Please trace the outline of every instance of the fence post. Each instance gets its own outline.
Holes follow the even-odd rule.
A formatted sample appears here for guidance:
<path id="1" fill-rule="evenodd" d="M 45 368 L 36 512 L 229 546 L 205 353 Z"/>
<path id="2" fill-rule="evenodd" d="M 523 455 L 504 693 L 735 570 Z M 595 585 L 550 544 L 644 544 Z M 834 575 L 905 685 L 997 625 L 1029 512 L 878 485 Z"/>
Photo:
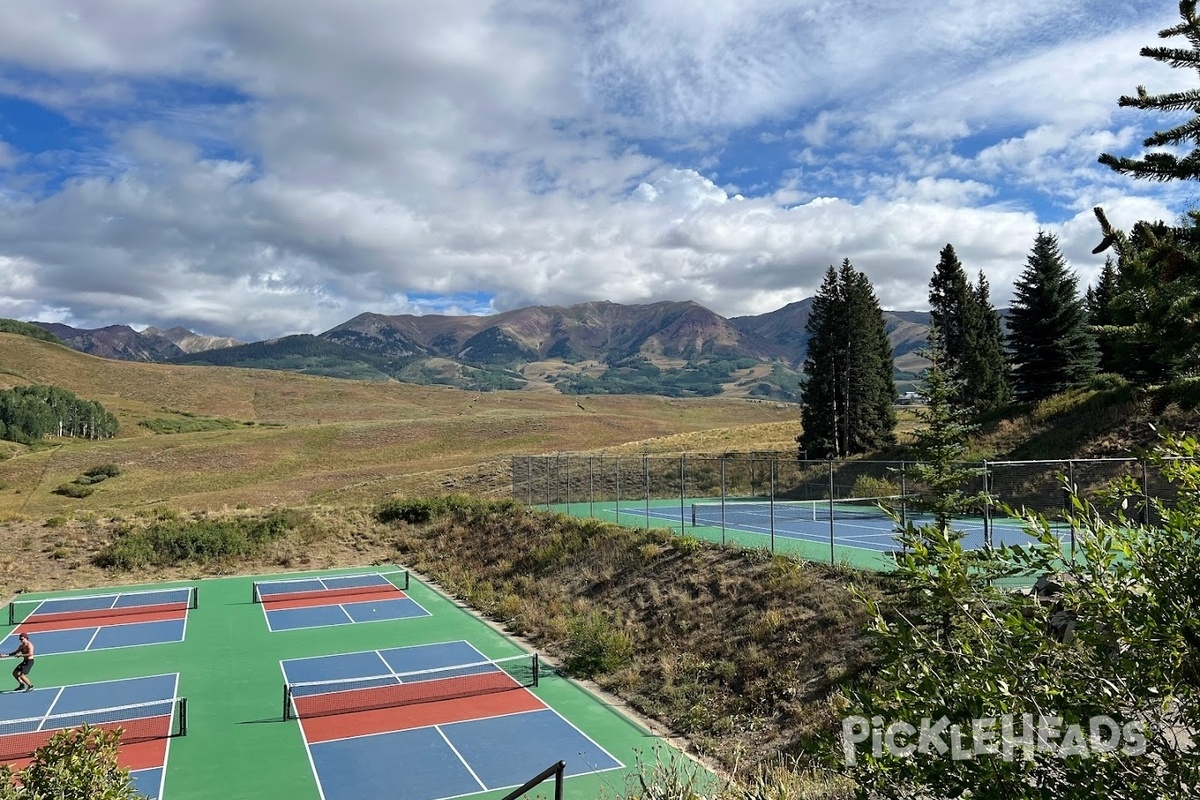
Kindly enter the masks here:
<path id="1" fill-rule="evenodd" d="M 622 456 L 616 455 L 615 474 L 616 485 L 615 492 L 615 519 L 617 524 L 620 525 L 620 510 L 621 488 L 621 466 Z"/>
<path id="2" fill-rule="evenodd" d="M 769 502 L 770 514 L 770 549 L 773 555 L 775 552 L 775 506 L 776 484 L 776 461 L 773 457 L 769 462 L 770 490 Z"/>
<path id="3" fill-rule="evenodd" d="M 680 455 L 680 468 L 679 472 L 680 478 L 680 535 L 685 536 L 684 518 L 685 512 L 686 476 L 686 453 Z"/>
<path id="4" fill-rule="evenodd" d="M 828 461 L 829 471 L 828 470 L 829 483 L 829 520 L 830 542 L 830 561 L 831 565 L 836 565 L 835 546 L 835 525 L 833 515 L 833 500 L 835 492 L 834 461 L 831 457 Z"/>
<path id="5" fill-rule="evenodd" d="M 1071 555 L 1072 561 L 1074 561 L 1076 550 L 1076 524 L 1072 504 L 1072 497 L 1077 491 L 1077 487 L 1075 483 L 1074 466 L 1074 459 L 1068 459 L 1068 484 L 1069 490 L 1064 500 L 1066 504 L 1066 512 L 1069 518 L 1069 528 Z"/>
<path id="6" fill-rule="evenodd" d="M 1150 516 L 1150 508 L 1148 466 L 1148 461 L 1143 457 L 1141 460 L 1142 470 L 1143 506 L 1142 510 L 1143 524 L 1149 526 L 1151 521 Z"/>
<path id="7" fill-rule="evenodd" d="M 644 510 L 645 514 L 644 521 L 644 527 L 647 531 L 650 527 L 650 494 L 651 494 L 649 465 L 650 457 L 647 453 L 643 453 L 643 478 Z"/>
<path id="8" fill-rule="evenodd" d="M 989 467 L 987 459 L 982 460 L 982 476 L 984 500 L 983 503 L 983 518 L 984 540 L 985 546 L 989 548 L 993 546 L 993 537 L 990 512 L 991 500 L 989 473 Z"/>

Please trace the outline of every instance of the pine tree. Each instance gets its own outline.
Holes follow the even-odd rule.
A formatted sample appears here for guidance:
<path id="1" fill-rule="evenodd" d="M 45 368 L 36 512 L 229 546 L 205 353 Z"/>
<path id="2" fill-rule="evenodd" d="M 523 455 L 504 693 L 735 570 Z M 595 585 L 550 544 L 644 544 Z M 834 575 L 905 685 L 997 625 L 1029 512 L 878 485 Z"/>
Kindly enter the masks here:
<path id="1" fill-rule="evenodd" d="M 1157 181 L 1200 180 L 1200 116 L 1194 113 L 1200 109 L 1200 88 L 1151 96 L 1143 86 L 1138 86 L 1136 95 L 1120 97 L 1119 106 L 1159 112 L 1193 111 L 1191 119 L 1173 128 L 1155 133 L 1143 141 L 1143 147 L 1191 147 L 1190 151 L 1181 157 L 1172 152 L 1162 151 L 1149 152 L 1140 158 L 1119 157 L 1105 153 L 1098 160 L 1121 174 Z M 1200 20 L 1196 15 L 1196 0 L 1181 0 L 1179 4 L 1180 23 L 1158 33 L 1163 40 L 1183 36 L 1192 44 L 1190 49 L 1161 46 L 1142 48 L 1139 55 L 1165 63 L 1174 68 L 1189 68 L 1200 72 Z"/>
<path id="2" fill-rule="evenodd" d="M 1012 355 L 1014 384 L 1019 400 L 1034 401 L 1083 384 L 1095 373 L 1098 359 L 1094 340 L 1087 326 L 1086 310 L 1077 290 L 1077 276 L 1070 271 L 1059 249 L 1056 237 L 1043 231 L 1039 231 L 1023 272 L 1015 285 L 1015 296 L 1009 319 L 1009 347 Z"/>
<path id="3" fill-rule="evenodd" d="M 894 443 L 895 411 L 894 361 L 881 310 L 868 278 L 853 268 L 847 258 L 839 271 L 830 266 L 816 297 L 806 328 L 809 338 L 808 354 L 803 368 L 807 379 L 802 397 L 801 414 L 803 432 L 799 438 L 801 448 L 816 456 L 844 457 Z"/>
<path id="4" fill-rule="evenodd" d="M 802 393 L 801 411 L 802 433 L 799 439 L 800 447 L 814 457 L 840 457 L 838 430 L 841 413 L 839 407 L 838 379 L 844 324 L 839 318 L 841 303 L 837 272 L 830 266 L 816 295 L 805 328 L 809 338 L 803 370 L 806 378 Z"/>
<path id="5" fill-rule="evenodd" d="M 979 373 L 974 377 L 973 398 L 975 411 L 985 411 L 1000 407 L 1011 399 L 1011 388 L 1009 384 L 1009 367 L 1001 318 L 990 301 L 990 286 L 981 270 L 975 287 L 975 296 L 981 328 L 977 343 Z"/>
<path id="6" fill-rule="evenodd" d="M 1140 220 L 1132 226 L 1130 236 L 1110 227 L 1101 208 L 1095 209 L 1105 239 L 1093 252 L 1116 247 L 1120 291 L 1111 304 L 1118 318 L 1103 330 L 1105 348 L 1115 370 L 1137 381 L 1155 382 L 1200 374 L 1200 211 L 1190 209 L 1178 225 Z M 1170 148 L 1152 151 L 1137 159 L 1102 153 L 1098 160 L 1120 174 L 1153 181 L 1200 180 L 1200 89 L 1151 95 L 1140 85 L 1135 96 L 1121 96 L 1118 104 L 1156 113 L 1190 112 L 1190 118 L 1175 127 L 1155 133 L 1142 142 L 1145 148 Z M 1140 54 L 1173 67 L 1200 71 L 1200 20 L 1196 14 L 1197 0 L 1179 0 L 1180 24 L 1159 31 L 1160 39 L 1184 37 L 1190 47 L 1143 47 Z"/>
<path id="7" fill-rule="evenodd" d="M 1119 354 L 1120 350 L 1115 338 L 1119 337 L 1118 328 L 1121 322 L 1121 316 L 1115 304 L 1119 291 L 1119 280 L 1116 266 L 1110 256 L 1106 260 L 1095 287 L 1089 286 L 1085 303 L 1088 314 L 1088 321 L 1097 342 L 1099 357 L 1099 371 L 1104 372 L 1122 372 Z"/>
<path id="8" fill-rule="evenodd" d="M 895 408 L 894 360 L 881 309 L 873 288 L 866 274 L 856 271 L 847 259 L 842 266 L 840 280 L 845 288 L 848 329 L 855 341 L 849 354 L 847 383 L 850 387 L 847 397 L 846 453 L 860 453 L 895 443 Z"/>
<path id="9" fill-rule="evenodd" d="M 978 412 L 995 408 L 1007 400 L 1005 359 L 998 315 L 991 306 L 986 281 L 981 272 L 979 288 L 972 286 L 952 246 L 948 243 L 943 249 L 930 284 L 931 324 L 940 331 L 946 370 L 954 376 L 957 389 L 952 401 L 958 407 Z"/>

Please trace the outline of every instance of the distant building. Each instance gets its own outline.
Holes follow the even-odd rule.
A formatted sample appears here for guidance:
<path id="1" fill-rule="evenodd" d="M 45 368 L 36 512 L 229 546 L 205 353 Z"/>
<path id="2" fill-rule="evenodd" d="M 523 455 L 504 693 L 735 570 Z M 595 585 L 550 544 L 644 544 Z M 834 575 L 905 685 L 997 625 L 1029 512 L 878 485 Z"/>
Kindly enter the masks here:
<path id="1" fill-rule="evenodd" d="M 908 391 L 901 393 L 897 400 L 897 404 L 903 405 L 920 404 L 925 403 L 925 398 L 917 392 L 913 391 Z"/>

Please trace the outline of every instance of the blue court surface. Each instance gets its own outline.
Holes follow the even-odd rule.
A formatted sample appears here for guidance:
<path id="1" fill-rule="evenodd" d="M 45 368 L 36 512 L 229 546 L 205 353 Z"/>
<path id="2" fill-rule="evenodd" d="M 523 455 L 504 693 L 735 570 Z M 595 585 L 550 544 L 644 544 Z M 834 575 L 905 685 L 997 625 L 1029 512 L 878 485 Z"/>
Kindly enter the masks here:
<path id="1" fill-rule="evenodd" d="M 156 644 L 182 642 L 185 636 L 186 618 L 166 620 L 133 622 L 54 630 L 37 630 L 36 626 L 19 626 L 0 641 L 0 651 L 7 653 L 15 651 L 17 644 L 17 634 L 23 629 L 27 630 L 39 656 Z"/>
<path id="2" fill-rule="evenodd" d="M 730 500 L 722 510 L 719 502 L 705 502 L 699 516 L 691 507 L 681 510 L 678 504 L 646 508 L 635 505 L 602 511 L 607 517 L 628 525 L 628 519 L 652 520 L 680 526 L 681 531 L 700 526 L 819 543 L 829 545 L 832 536 L 835 545 L 879 552 L 894 552 L 900 549 L 893 521 L 885 517 L 846 515 L 831 522 L 818 503 L 816 513 L 808 503 L 797 511 L 781 501 L 772 509 L 768 503 L 741 503 Z M 1018 522 L 1003 518 L 992 520 L 989 525 L 992 546 L 1011 545 L 1028 545 L 1031 541 Z M 966 549 L 983 549 L 986 539 L 986 528 L 981 518 L 956 520 L 954 528 L 963 533 L 962 546 Z M 919 524 L 933 522 L 932 516 L 918 516 L 910 513 L 906 520 Z M 1057 523 L 1058 535 L 1065 540 L 1070 530 Z"/>
<path id="3" fill-rule="evenodd" d="M 175 715 L 178 674 L 162 674 L 152 676 L 58 687 L 42 687 L 30 692 L 7 692 L 0 695 L 0 761 L 11 762 L 23 759 L 55 731 L 72 728 L 86 723 L 108 727 L 119 726 L 125 730 L 120 759 L 122 766 L 129 767 L 136 791 L 152 800 L 162 797 L 166 760 L 172 726 L 180 724 Z"/>
<path id="4" fill-rule="evenodd" d="M 430 616 L 429 612 L 409 597 L 392 599 L 365 600 L 290 608 L 272 608 L 269 602 L 263 603 L 268 629 L 274 631 L 302 629 Z"/>
<path id="5" fill-rule="evenodd" d="M 378 797 L 393 800 L 437 800 L 517 787 L 558 760 L 566 761 L 565 776 L 576 776 L 623 768 L 622 764 L 551 708 L 542 703 L 529 689 L 519 687 L 479 697 L 463 696 L 391 708 L 378 708 L 309 718 L 300 710 L 301 730 L 324 800 L 361 800 Z M 381 686 L 433 680 L 413 673 L 423 670 L 451 668 L 488 661 L 483 654 L 464 640 L 284 661 L 280 664 L 287 683 L 379 677 Z M 309 687 L 313 692 L 330 692 L 329 687 Z M 353 683 L 360 692 L 364 682 Z"/>

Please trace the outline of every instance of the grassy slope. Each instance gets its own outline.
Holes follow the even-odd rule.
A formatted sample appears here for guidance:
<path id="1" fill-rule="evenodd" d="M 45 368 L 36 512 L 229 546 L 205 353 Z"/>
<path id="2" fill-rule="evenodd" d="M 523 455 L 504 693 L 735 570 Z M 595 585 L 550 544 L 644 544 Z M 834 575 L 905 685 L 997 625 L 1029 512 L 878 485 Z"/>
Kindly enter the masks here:
<path id="1" fill-rule="evenodd" d="M 449 388 L 336 380 L 269 371 L 131 363 L 94 358 L 63 347 L 0 333 L 0 388 L 32 382 L 58 385 L 99 402 L 118 416 L 123 430 L 118 438 L 99 442 L 51 441 L 36 450 L 6 446 L 16 457 L 0 463 L 0 514 L 42 517 L 78 510 L 166 505 L 190 509 L 239 505 L 355 503 L 392 493 L 419 494 L 458 488 L 485 494 L 507 494 L 510 457 L 515 454 L 601 450 L 640 440 L 651 448 L 753 444 L 758 449 L 790 447 L 799 427 L 795 407 L 737 399 L 684 400 L 629 396 L 578 398 L 538 392 L 473 393 Z M 145 419 L 183 418 L 183 413 L 228 418 L 251 424 L 228 430 L 158 436 L 137 423 Z M 110 462 L 118 464 L 125 474 L 98 487 L 95 496 L 70 501 L 49 492 L 93 465 Z"/>

